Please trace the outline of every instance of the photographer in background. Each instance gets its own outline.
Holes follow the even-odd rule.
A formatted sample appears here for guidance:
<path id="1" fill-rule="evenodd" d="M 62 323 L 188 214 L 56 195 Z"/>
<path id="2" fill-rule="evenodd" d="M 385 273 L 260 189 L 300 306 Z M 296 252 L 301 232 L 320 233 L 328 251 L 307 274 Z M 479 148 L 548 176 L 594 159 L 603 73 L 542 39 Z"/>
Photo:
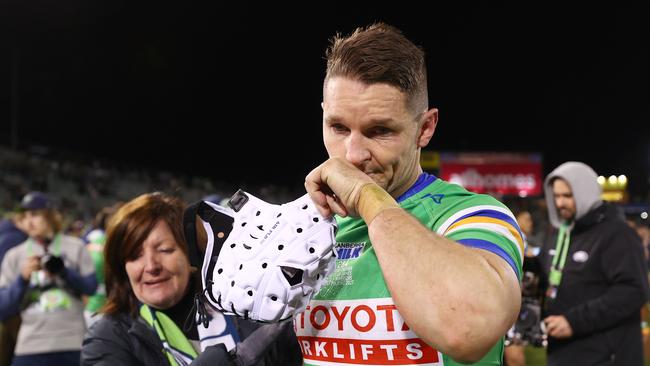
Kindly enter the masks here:
<path id="1" fill-rule="evenodd" d="M 80 351 L 85 330 L 81 294 L 90 295 L 94 293 L 97 286 L 92 260 L 81 239 L 61 234 L 62 220 L 50 197 L 41 192 L 30 192 L 22 199 L 21 208 L 24 212 L 25 229 L 29 237 L 25 242 L 11 249 L 6 255 L 0 267 L 0 320 L 19 313 L 22 319 L 12 365 L 16 366 L 33 365 L 79 365 Z"/>

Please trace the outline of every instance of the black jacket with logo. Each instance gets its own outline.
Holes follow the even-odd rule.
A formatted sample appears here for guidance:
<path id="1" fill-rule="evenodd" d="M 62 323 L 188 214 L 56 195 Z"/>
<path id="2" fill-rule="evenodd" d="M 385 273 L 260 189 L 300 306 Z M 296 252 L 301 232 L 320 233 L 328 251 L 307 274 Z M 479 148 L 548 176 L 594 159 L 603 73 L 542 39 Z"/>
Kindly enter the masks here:
<path id="1" fill-rule="evenodd" d="M 567 339 L 549 339 L 548 352 L 548 365 L 643 365 L 642 340 L 640 325 L 640 310 L 649 298 L 647 268 L 640 238 L 621 218 L 613 206 L 603 204 L 587 213 L 577 221 L 571 232 L 570 244 L 556 299 L 545 303 L 545 315 L 564 315 L 570 324 L 574 335 Z M 540 256 L 544 276 L 547 278 L 555 250 L 558 231 L 554 230 L 547 238 Z"/>

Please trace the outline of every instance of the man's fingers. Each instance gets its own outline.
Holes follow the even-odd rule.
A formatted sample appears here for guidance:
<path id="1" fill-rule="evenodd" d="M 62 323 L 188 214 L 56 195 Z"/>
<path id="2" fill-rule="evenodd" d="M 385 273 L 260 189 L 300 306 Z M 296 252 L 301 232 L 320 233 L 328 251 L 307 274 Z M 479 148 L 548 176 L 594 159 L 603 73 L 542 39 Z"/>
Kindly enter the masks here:
<path id="1" fill-rule="evenodd" d="M 556 322 L 554 318 L 552 317 L 547 317 L 544 321 L 547 331 L 549 335 L 553 335 L 554 332 L 556 328 Z"/>
<path id="2" fill-rule="evenodd" d="M 349 214 L 348 213 L 347 209 L 342 205 L 336 197 L 329 195 L 325 195 L 326 198 L 328 206 L 331 210 L 334 213 L 339 215 L 340 216 L 345 217 Z"/>
<path id="3" fill-rule="evenodd" d="M 325 217 L 329 217 L 333 214 L 327 202 L 326 196 L 320 189 L 319 185 L 315 182 L 310 180 L 306 180 L 304 184 L 306 190 L 310 198 L 313 202 L 320 214 Z"/>
<path id="4" fill-rule="evenodd" d="M 572 332 L 568 323 L 563 317 L 553 316 L 547 317 L 544 321 L 546 326 L 546 330 L 548 335 L 556 338 L 566 338 L 571 336 Z"/>

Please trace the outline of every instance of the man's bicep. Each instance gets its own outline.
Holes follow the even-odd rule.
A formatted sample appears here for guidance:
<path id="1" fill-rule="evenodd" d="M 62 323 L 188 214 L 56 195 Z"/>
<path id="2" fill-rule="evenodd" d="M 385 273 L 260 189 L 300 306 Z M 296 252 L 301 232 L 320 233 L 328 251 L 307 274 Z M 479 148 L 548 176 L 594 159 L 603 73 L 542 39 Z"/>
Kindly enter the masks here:
<path id="1" fill-rule="evenodd" d="M 513 321 L 517 314 L 518 314 L 521 302 L 521 289 L 519 279 L 513 271 L 511 267 L 501 256 L 485 250 L 476 248 L 475 250 L 478 254 L 485 259 L 488 264 L 492 267 L 500 279 L 501 288 L 499 292 L 504 306 L 504 310 L 508 313 L 508 317 L 513 317 Z M 510 323 L 506 325 L 509 327 Z"/>
<path id="2" fill-rule="evenodd" d="M 518 245 L 512 238 L 506 237 L 500 233 L 483 228 L 470 227 L 455 231 L 446 237 L 462 245 L 479 250 L 479 252 L 491 253 L 501 259 L 508 267 L 518 280 L 521 279 L 522 269 L 522 254 Z"/>

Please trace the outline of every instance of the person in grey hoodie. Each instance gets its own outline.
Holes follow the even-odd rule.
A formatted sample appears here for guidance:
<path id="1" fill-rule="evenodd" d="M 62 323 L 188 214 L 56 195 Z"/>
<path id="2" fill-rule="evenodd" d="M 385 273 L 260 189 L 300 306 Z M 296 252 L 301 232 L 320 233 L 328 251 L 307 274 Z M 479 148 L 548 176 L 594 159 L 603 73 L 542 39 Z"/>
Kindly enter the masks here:
<path id="1" fill-rule="evenodd" d="M 586 164 L 579 162 L 566 162 L 555 169 L 546 177 L 544 186 L 549 218 L 554 230 L 547 238 L 540 259 L 547 282 L 544 310 L 544 322 L 548 335 L 547 361 L 549 366 L 567 365 L 644 365 L 640 322 L 640 310 L 649 298 L 647 270 L 640 239 L 626 224 L 620 210 L 615 206 L 602 201 L 596 173 Z"/>

